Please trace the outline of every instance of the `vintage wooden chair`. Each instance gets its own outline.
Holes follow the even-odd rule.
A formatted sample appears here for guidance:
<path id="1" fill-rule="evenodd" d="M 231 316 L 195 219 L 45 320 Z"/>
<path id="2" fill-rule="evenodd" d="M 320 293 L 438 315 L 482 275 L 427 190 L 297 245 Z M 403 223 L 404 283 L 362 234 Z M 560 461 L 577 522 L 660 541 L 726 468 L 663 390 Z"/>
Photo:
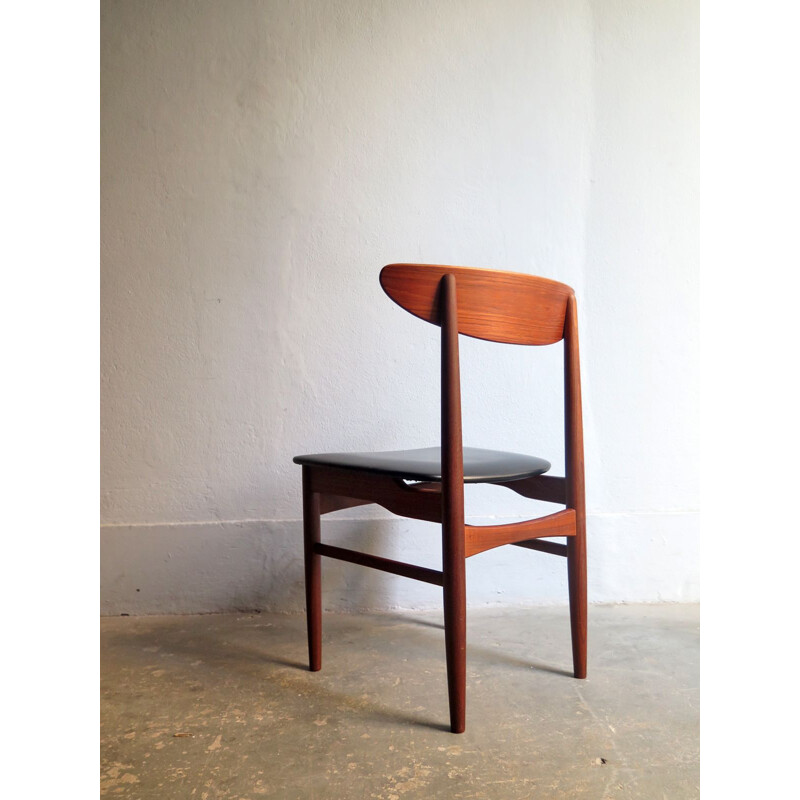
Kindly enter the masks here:
<path id="1" fill-rule="evenodd" d="M 583 445 L 576 300 L 571 287 L 542 277 L 483 269 L 419 264 L 391 264 L 382 269 L 380 283 L 390 298 L 412 314 L 441 327 L 441 447 L 389 452 L 304 455 L 293 459 L 302 465 L 305 573 L 310 670 L 321 669 L 321 556 L 341 559 L 443 587 L 445 638 L 451 730 L 457 734 L 465 730 L 466 642 L 465 558 L 506 543 L 567 557 L 574 676 L 586 677 L 587 605 Z M 564 340 L 566 477 L 544 476 L 551 464 L 541 458 L 462 446 L 458 333 L 495 342 L 542 346 Z M 374 502 L 400 516 L 442 523 L 443 569 L 438 571 L 325 544 L 320 540 L 320 516 L 333 511 Z M 495 526 L 464 525 L 464 483 L 487 483 L 505 486 L 525 497 L 565 505 L 565 509 L 541 518 Z M 566 544 L 539 540 L 543 537 L 566 537 Z"/>

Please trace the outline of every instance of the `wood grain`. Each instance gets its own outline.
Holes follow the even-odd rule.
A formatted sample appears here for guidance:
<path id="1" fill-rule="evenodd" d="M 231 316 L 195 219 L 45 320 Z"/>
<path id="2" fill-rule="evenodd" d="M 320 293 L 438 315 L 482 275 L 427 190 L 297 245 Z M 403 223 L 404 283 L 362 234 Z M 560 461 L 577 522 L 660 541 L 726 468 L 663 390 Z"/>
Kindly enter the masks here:
<path id="1" fill-rule="evenodd" d="M 369 473 L 359 470 L 316 465 L 303 467 L 308 471 L 310 485 L 313 491 L 325 496 L 335 496 L 324 500 L 323 507 L 326 513 L 343 508 L 370 503 L 375 503 L 400 516 L 434 522 L 442 522 L 442 506 L 440 493 L 405 485 L 402 480 L 388 476 Z"/>
<path id="2" fill-rule="evenodd" d="M 303 516 L 305 583 L 309 656 L 309 670 L 318 672 L 321 668 L 321 632 L 322 620 L 321 597 L 321 569 L 320 556 L 313 550 L 320 541 L 320 528 L 319 495 L 312 490 L 309 468 L 303 466 Z"/>
<path id="3" fill-rule="evenodd" d="M 585 678 L 587 670 L 587 649 L 588 607 L 587 584 L 585 490 L 582 412 L 577 307 L 574 296 L 570 295 L 565 322 L 564 370 L 565 374 L 565 433 L 567 505 L 576 511 L 576 535 L 568 540 L 568 577 L 574 672 L 576 678 Z"/>
<path id="4" fill-rule="evenodd" d="M 454 275 L 446 274 L 440 277 L 441 288 L 438 294 L 441 307 L 441 386 L 442 510 L 443 590 L 446 654 L 451 727 L 453 733 L 462 733 L 465 729 L 466 687 L 466 602 L 463 459 L 460 379 L 458 336 L 459 328 L 457 282 Z"/>
<path id="5" fill-rule="evenodd" d="M 509 482 L 493 482 L 494 485 L 506 487 L 526 498 L 560 504 L 567 504 L 566 478 L 562 477 L 546 475 L 541 475 Z"/>
<path id="6" fill-rule="evenodd" d="M 379 570 L 440 586 L 443 586 L 443 573 L 429 568 L 389 559 L 322 543 L 315 543 L 314 552 L 320 555 L 374 568 Z"/>
<path id="7" fill-rule="evenodd" d="M 528 345 L 545 345 L 560 341 L 563 336 L 567 299 L 572 293 L 570 286 L 551 280 L 526 274 L 474 268 L 439 265 L 407 264 L 389 264 L 381 271 L 380 282 L 388 296 L 409 312 L 431 323 L 440 324 L 440 306 L 438 296 L 442 277 L 449 274 L 455 277 L 458 297 L 457 314 L 459 333 L 476 338 L 499 342 Z"/>
<path id="8" fill-rule="evenodd" d="M 575 512 L 572 508 L 539 518 L 520 522 L 494 526 L 465 526 L 465 553 L 466 557 L 503 545 L 540 537 L 563 536 L 574 537 L 576 520 Z"/>
<path id="9" fill-rule="evenodd" d="M 512 543 L 513 545 L 550 554 L 567 557 L 568 553 L 567 545 L 560 543 L 534 539 Z"/>

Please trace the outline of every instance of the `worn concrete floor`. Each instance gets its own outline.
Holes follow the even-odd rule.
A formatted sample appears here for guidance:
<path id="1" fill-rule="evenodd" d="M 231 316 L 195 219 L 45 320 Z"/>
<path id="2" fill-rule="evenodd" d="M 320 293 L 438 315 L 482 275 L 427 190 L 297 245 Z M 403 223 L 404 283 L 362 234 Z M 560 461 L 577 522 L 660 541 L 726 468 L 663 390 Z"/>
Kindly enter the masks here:
<path id="1" fill-rule="evenodd" d="M 169 617 L 107 618 L 102 621 L 102 795 L 117 798 L 288 798 L 407 800 L 419 798 L 693 798 L 699 796 L 698 607 L 682 605 L 595 606 L 590 609 L 589 678 L 582 682 L 571 678 L 567 608 L 469 610 L 468 619 L 467 732 L 459 736 L 449 733 L 441 614 L 417 613 L 324 616 L 323 671 L 306 671 L 305 617 L 250 613 Z"/>

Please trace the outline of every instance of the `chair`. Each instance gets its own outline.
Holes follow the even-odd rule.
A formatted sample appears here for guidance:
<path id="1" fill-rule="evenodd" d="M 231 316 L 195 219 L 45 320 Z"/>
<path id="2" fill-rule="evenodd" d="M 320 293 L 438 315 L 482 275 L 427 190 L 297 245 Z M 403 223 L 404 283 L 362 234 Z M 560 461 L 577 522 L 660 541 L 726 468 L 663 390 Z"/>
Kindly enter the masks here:
<path id="1" fill-rule="evenodd" d="M 564 284 L 531 275 L 472 268 L 415 264 L 391 264 L 382 269 L 379 282 L 391 299 L 412 314 L 441 327 L 441 446 L 407 451 L 303 455 L 293 458 L 302 468 L 305 574 L 310 670 L 321 669 L 321 556 L 341 559 L 443 587 L 446 659 L 451 729 L 455 734 L 465 730 L 466 650 L 466 609 L 465 558 L 507 543 L 567 558 L 574 676 L 586 677 L 587 607 L 583 444 L 576 302 L 573 290 Z M 566 477 L 545 476 L 550 464 L 543 459 L 519 454 L 462 447 L 458 333 L 490 341 L 528 345 L 548 345 L 564 339 L 565 423 Z M 442 523 L 442 571 L 434 570 L 322 543 L 319 522 L 322 514 L 373 502 L 403 517 Z M 486 483 L 504 486 L 523 496 L 566 506 L 562 511 L 527 521 L 491 526 L 464 525 L 464 483 Z M 542 537 L 566 537 L 566 543 L 542 541 Z"/>

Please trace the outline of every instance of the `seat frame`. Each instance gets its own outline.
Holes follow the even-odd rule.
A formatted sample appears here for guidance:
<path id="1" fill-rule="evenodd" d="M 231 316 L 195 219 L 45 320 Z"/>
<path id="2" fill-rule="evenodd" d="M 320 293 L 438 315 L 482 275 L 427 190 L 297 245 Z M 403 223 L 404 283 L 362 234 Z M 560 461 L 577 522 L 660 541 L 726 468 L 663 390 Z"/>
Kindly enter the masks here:
<path id="1" fill-rule="evenodd" d="M 402 479 L 356 469 L 317 465 L 302 465 L 305 580 L 310 671 L 321 669 L 322 616 L 321 595 L 321 556 L 332 557 L 443 587 L 445 643 L 451 730 L 456 734 L 465 731 L 466 703 L 466 595 L 465 560 L 472 555 L 506 544 L 566 557 L 567 563 L 574 677 L 586 678 L 587 646 L 587 583 L 583 443 L 577 313 L 574 292 L 567 286 L 531 276 L 514 276 L 553 284 L 566 290 L 562 335 L 564 341 L 565 477 L 542 475 L 506 482 L 493 482 L 528 498 L 564 505 L 565 509 L 540 518 L 497 526 L 465 525 L 460 380 L 458 339 L 459 327 L 458 279 L 487 283 L 481 295 L 491 301 L 492 277 L 514 275 L 487 270 L 419 265 L 391 265 L 382 272 L 382 283 L 390 296 L 413 313 L 418 313 L 389 289 L 383 277 L 387 270 L 404 267 L 438 271 L 420 273 L 437 281 L 437 319 L 428 319 L 441 325 L 441 421 L 442 481 L 406 484 Z M 329 545 L 321 541 L 321 516 L 338 510 L 373 503 L 403 517 L 442 523 L 442 571 L 435 570 Z M 466 333 L 499 341 L 514 341 L 496 334 Z M 565 537 L 566 543 L 542 541 L 543 537 Z M 536 315 L 535 303 L 529 313 Z"/>

